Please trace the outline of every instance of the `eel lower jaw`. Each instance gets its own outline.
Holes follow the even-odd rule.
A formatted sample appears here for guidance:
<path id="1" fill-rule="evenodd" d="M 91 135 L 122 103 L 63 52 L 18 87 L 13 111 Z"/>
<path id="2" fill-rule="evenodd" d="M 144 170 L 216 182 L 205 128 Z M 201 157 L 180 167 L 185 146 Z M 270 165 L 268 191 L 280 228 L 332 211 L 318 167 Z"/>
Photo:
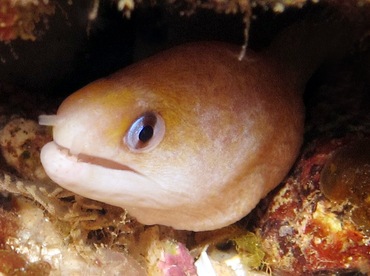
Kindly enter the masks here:
<path id="1" fill-rule="evenodd" d="M 147 208 L 153 206 L 160 206 L 165 209 L 159 195 L 162 189 L 154 189 L 161 186 L 153 180 L 127 166 L 102 158 L 98 158 L 87 155 L 71 155 L 67 149 L 59 146 L 54 142 L 50 142 L 42 148 L 40 156 L 42 164 L 48 176 L 55 182 L 64 188 L 82 196 L 104 202 L 113 205 L 126 208 L 129 207 L 140 207 Z"/>

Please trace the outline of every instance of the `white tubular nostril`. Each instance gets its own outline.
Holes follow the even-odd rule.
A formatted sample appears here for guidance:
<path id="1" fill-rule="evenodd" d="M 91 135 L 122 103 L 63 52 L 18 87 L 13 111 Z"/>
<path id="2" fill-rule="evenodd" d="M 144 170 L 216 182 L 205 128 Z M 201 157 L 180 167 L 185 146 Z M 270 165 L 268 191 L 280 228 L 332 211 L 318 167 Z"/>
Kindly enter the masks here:
<path id="1" fill-rule="evenodd" d="M 39 118 L 39 123 L 40 125 L 51 126 L 55 126 L 60 120 L 61 119 L 57 116 L 59 115 L 40 115 Z"/>

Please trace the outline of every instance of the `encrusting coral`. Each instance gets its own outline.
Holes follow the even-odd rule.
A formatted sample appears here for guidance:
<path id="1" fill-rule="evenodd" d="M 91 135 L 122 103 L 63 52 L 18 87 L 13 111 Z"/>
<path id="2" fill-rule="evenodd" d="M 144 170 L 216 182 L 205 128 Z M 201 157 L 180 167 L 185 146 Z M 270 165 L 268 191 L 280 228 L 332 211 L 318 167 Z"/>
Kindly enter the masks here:
<path id="1" fill-rule="evenodd" d="M 33 40 L 37 39 L 37 28 L 43 25 L 39 23 L 44 20 L 47 25 L 47 18 L 53 15 L 60 3 L 75 4 L 66 0 L 4 0 L 0 2 L 0 41 L 7 42 L 19 38 L 25 40 Z M 189 0 L 182 1 L 178 0 L 155 1 L 151 0 L 111 0 L 114 5 L 116 5 L 118 11 L 121 11 L 124 16 L 129 17 L 135 8 L 144 6 L 165 5 L 170 9 L 179 10 L 181 14 L 192 14 L 197 8 L 204 8 L 227 14 L 232 13 L 242 13 L 246 16 L 245 21 L 248 21 L 252 15 L 251 8 L 258 6 L 268 9 L 272 9 L 276 13 L 284 12 L 286 8 L 292 7 L 301 8 L 310 1 L 306 0 L 231 0 L 227 1 L 223 0 L 207 0 L 203 1 Z M 335 0 L 316 0 L 312 3 L 328 3 L 339 7 L 348 12 L 355 11 L 357 7 L 362 7 L 370 5 L 370 0 L 351 0 L 347 1 Z M 95 20 L 98 16 L 100 0 L 91 0 L 91 9 L 88 16 L 90 20 Z"/>
<path id="2" fill-rule="evenodd" d="M 26 40 L 36 40 L 36 26 L 44 17 L 54 14 L 55 8 L 53 1 L 43 0 L 25 0 L 21 1 L 17 0 L 5 0 L 0 2 L 0 41 L 10 41 L 19 38 Z"/>

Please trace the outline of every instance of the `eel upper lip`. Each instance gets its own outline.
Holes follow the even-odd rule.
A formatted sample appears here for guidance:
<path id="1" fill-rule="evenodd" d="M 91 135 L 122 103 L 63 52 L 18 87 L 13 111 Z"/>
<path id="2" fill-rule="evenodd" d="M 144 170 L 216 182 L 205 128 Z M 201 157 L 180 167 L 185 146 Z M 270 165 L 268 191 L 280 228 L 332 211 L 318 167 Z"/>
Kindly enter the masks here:
<path id="1" fill-rule="evenodd" d="M 90 164 L 100 166 L 108 169 L 119 170 L 130 171 L 139 174 L 141 173 L 139 173 L 130 167 L 126 165 L 124 165 L 115 161 L 110 160 L 105 158 L 94 156 L 86 154 L 72 154 L 69 149 L 61 146 L 57 144 L 57 145 L 61 151 L 62 152 L 63 152 L 67 155 L 73 157 L 77 159 L 77 162 L 89 163 Z"/>

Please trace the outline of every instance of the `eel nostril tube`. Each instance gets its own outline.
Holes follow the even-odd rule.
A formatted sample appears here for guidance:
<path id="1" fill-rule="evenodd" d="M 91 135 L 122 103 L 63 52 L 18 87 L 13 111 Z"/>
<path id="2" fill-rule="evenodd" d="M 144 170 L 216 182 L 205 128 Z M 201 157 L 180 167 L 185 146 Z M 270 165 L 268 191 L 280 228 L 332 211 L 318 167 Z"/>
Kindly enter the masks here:
<path id="1" fill-rule="evenodd" d="M 60 121 L 60 117 L 57 116 L 59 115 L 40 115 L 38 119 L 39 119 L 39 123 L 40 125 L 49 126 L 54 126 Z"/>

